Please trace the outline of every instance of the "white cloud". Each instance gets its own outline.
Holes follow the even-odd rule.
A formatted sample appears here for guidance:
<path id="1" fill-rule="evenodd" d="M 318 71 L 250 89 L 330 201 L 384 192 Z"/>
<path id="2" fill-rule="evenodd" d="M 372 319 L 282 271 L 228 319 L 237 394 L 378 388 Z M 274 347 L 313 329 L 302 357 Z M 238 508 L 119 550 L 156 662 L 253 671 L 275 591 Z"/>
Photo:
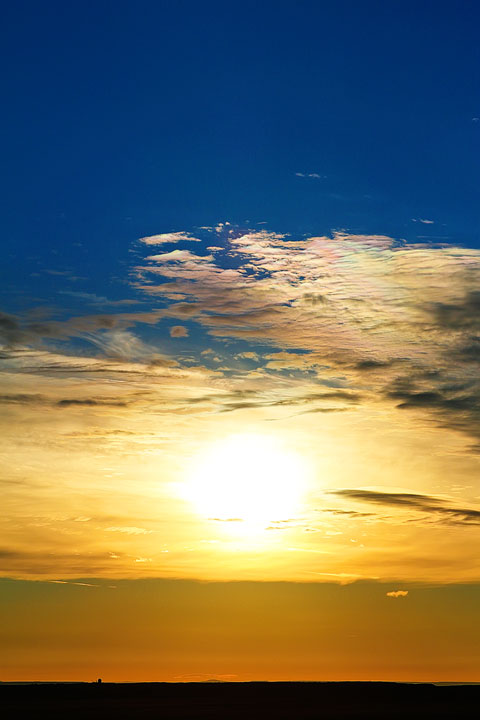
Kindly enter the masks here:
<path id="1" fill-rule="evenodd" d="M 147 245 L 158 245 L 166 243 L 176 243 L 185 241 L 196 242 L 200 242 L 199 239 L 192 236 L 188 233 L 184 232 L 171 232 L 140 238 L 140 242 L 141 242 Z"/>
<path id="2" fill-rule="evenodd" d="M 256 352 L 252 351 L 246 351 L 240 353 L 236 355 L 236 358 L 241 359 L 246 359 L 259 361 L 259 356 Z"/>
<path id="3" fill-rule="evenodd" d="M 127 359 L 147 359 L 152 358 L 158 355 L 157 349 L 145 343 L 130 331 L 117 329 L 116 330 L 106 331 L 95 333 L 85 333 L 83 337 L 100 349 L 109 357 Z"/>
<path id="4" fill-rule="evenodd" d="M 317 173 L 313 172 L 314 173 L 305 173 L 297 172 L 294 174 L 298 177 L 306 178 L 319 179 L 325 179 L 326 177 L 325 175 L 321 175 Z"/>

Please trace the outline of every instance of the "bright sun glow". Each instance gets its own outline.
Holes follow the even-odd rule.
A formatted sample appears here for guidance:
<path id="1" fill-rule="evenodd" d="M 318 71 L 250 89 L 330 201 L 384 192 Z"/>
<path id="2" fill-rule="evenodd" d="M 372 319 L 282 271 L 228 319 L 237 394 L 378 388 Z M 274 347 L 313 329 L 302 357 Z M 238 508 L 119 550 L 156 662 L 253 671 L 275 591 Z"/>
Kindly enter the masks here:
<path id="1" fill-rule="evenodd" d="M 299 455 L 287 449 L 277 440 L 269 436 L 243 434 L 228 437 L 195 458 L 189 470 L 186 486 L 186 496 L 193 504 L 197 512 L 205 517 L 223 520 L 242 521 L 250 526 L 266 526 L 269 522 L 292 518 L 301 508 L 306 482 L 307 473 L 305 463 Z"/>

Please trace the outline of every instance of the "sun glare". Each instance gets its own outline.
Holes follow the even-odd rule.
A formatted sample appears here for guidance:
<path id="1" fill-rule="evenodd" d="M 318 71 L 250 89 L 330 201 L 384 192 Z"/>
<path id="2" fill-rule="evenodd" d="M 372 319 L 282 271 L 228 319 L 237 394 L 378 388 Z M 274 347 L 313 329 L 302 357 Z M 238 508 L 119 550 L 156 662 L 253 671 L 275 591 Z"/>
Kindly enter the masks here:
<path id="1" fill-rule="evenodd" d="M 206 517 L 222 520 L 241 521 L 255 527 L 267 526 L 270 521 L 289 519 L 300 511 L 305 490 L 307 473 L 305 463 L 301 456 L 283 447 L 280 441 L 270 436 L 243 434 L 227 437 L 195 458 L 189 470 L 186 485 L 186 496 L 198 513 Z"/>

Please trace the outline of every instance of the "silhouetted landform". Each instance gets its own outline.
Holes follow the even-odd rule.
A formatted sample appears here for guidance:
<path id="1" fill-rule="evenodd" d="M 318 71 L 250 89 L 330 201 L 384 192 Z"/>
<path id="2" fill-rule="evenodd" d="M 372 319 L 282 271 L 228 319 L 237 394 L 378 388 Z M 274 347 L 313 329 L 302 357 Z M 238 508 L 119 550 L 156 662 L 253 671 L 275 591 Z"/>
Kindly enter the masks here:
<path id="1" fill-rule="evenodd" d="M 261 718 L 265 720 L 351 718 L 405 718 L 406 714 L 421 718 L 452 718 L 475 717 L 480 702 L 480 685 L 454 685 L 340 682 L 336 683 L 299 682 L 195 683 L 145 683 L 119 684 L 95 683 L 21 684 L 0 684 L 0 706 L 6 718 L 33 718 L 37 717 L 77 719 L 118 718 L 194 719 L 229 720 Z"/>

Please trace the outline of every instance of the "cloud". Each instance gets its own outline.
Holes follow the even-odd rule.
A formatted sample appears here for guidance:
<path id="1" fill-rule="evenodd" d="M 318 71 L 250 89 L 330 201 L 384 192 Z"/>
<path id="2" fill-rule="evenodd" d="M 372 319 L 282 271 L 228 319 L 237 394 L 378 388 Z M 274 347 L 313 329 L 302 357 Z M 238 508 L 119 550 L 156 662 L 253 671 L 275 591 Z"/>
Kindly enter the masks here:
<path id="1" fill-rule="evenodd" d="M 123 533 L 129 535 L 143 535 L 152 533 L 154 531 L 139 527 L 131 526 L 113 526 L 105 528 L 105 532 L 110 532 Z"/>
<path id="2" fill-rule="evenodd" d="M 269 345 L 272 349 L 263 367 L 270 373 L 290 370 L 321 379 L 333 376 L 343 377 L 343 383 L 362 391 L 368 388 L 368 398 L 415 411 L 418 424 L 427 413 L 441 426 L 469 435 L 478 444 L 480 440 L 480 340 L 478 287 L 480 283 L 480 250 L 423 243 L 407 244 L 382 235 L 351 235 L 337 231 L 332 237 L 312 237 L 299 240 L 264 230 L 245 232 L 230 228 L 221 253 L 212 244 L 210 256 L 178 250 L 148 257 L 149 264 L 136 267 L 136 288 L 163 300 L 167 316 L 180 316 L 188 307 L 191 321 L 199 324 L 211 336 L 225 341 L 233 339 L 251 343 L 252 349 L 243 352 L 257 352 L 255 345 Z M 469 386 L 455 391 L 466 378 Z"/>
<path id="3" fill-rule="evenodd" d="M 137 427 L 133 433 L 130 427 L 110 428 L 106 424 L 101 428 L 89 427 L 96 416 L 106 418 L 121 410 L 123 421 L 136 417 L 136 412 L 153 412 L 157 415 L 192 414 L 192 401 L 198 406 L 198 413 L 215 413 L 225 393 L 219 384 L 217 398 L 213 398 L 216 381 L 223 379 L 223 373 L 197 365 L 182 366 L 174 360 L 151 356 L 142 361 L 69 355 L 25 348 L 17 348 L 0 351 L 0 403 L 10 408 L 3 429 L 17 427 L 18 432 L 23 433 L 15 423 L 20 423 L 23 415 L 32 430 L 43 417 L 43 422 L 62 422 L 62 426 L 49 436 L 49 441 L 59 443 L 88 441 L 90 437 L 96 442 L 110 445 L 121 431 L 122 448 L 131 447 L 137 442 L 145 442 L 150 434 L 143 427 L 139 438 Z M 68 423 L 77 418 L 90 418 L 85 426 L 65 426 L 59 417 L 68 413 Z M 38 412 L 38 408 L 49 408 L 48 414 Z M 29 433 L 32 442 L 36 433 Z"/>
<path id="4" fill-rule="evenodd" d="M 176 326 L 172 326 L 169 331 L 172 338 L 181 338 L 188 337 L 189 333 L 188 334 L 188 330 L 185 326 L 177 325 Z"/>
<path id="5" fill-rule="evenodd" d="M 238 353 L 235 358 L 242 359 L 246 359 L 259 361 L 259 356 L 256 352 L 252 351 L 247 351 L 239 353 Z"/>
<path id="6" fill-rule="evenodd" d="M 337 496 L 357 501 L 380 505 L 393 506 L 400 510 L 415 511 L 431 514 L 440 519 L 444 519 L 449 523 L 463 525 L 480 525 L 480 509 L 474 508 L 463 508 L 450 505 L 444 500 L 433 496 L 413 493 L 394 493 L 356 489 L 345 489 L 332 492 Z"/>
<path id="7" fill-rule="evenodd" d="M 192 236 L 188 233 L 182 232 L 171 232 L 140 238 L 140 242 L 147 245 L 158 245 L 168 243 L 175 243 L 187 241 L 192 242 L 200 242 L 199 239 Z"/>
<path id="8" fill-rule="evenodd" d="M 93 407 L 103 406 L 114 407 L 126 407 L 128 403 L 125 401 L 121 401 L 114 399 L 95 399 L 87 398 L 85 399 L 62 399 L 57 402 L 57 407 L 70 407 L 74 406 Z"/>
<path id="9" fill-rule="evenodd" d="M 2 312 L 0 312 L 0 337 L 7 345 L 22 339 L 19 323 L 15 317 Z"/>
<path id="10" fill-rule="evenodd" d="M 452 331 L 466 330 L 476 332 L 480 331 L 480 291 L 475 289 L 467 292 L 460 298 L 453 302 L 434 302 L 429 309 L 435 322 L 440 328 Z"/>
<path id="11" fill-rule="evenodd" d="M 438 425 L 473 437 L 472 450 L 480 444 L 480 337 L 479 312 L 480 253 L 476 250 L 415 244 L 410 246 L 384 236 L 337 233 L 332 237 L 317 237 L 295 240 L 266 230 L 243 233 L 229 226 L 224 248 L 204 255 L 180 249 L 147 257 L 149 264 L 136 267 L 134 285 L 163 304 L 161 308 L 146 312 L 105 314 L 71 318 L 65 321 L 31 321 L 4 313 L 0 318 L 0 329 L 7 348 L 33 346 L 58 338 L 79 337 L 87 340 L 105 356 L 119 361 L 136 361 L 158 367 L 175 367 L 179 361 L 164 354 L 128 328 L 142 322 L 154 325 L 165 317 L 187 318 L 221 340 L 240 339 L 254 345 L 236 356 L 259 355 L 255 343 L 272 347 L 261 368 L 271 384 L 275 373 L 290 372 L 323 382 L 335 377 L 364 396 L 364 402 L 380 401 L 414 413 L 418 424 L 432 417 Z M 94 370 L 92 360 L 61 360 L 79 373 L 82 365 Z M 184 338 L 188 330 L 181 324 L 171 329 L 172 335 Z M 122 372 L 133 372 L 133 366 L 124 364 Z M 28 354 L 23 349 L 23 365 L 26 370 Z M 267 406 L 261 396 L 254 406 Z M 253 407 L 242 402 L 239 408 Z M 226 357 L 222 367 L 229 367 Z"/>
<path id="12" fill-rule="evenodd" d="M 347 409 L 352 404 L 360 402 L 360 396 L 347 391 L 318 391 L 318 389 L 306 392 L 304 383 L 301 389 L 295 383 L 289 393 L 284 386 L 282 389 L 272 387 L 263 390 L 257 389 L 241 389 L 208 394 L 190 398 L 188 402 L 192 404 L 200 404 L 207 403 L 211 407 L 215 407 L 216 411 L 221 413 L 232 412 L 240 410 L 267 408 L 285 408 L 313 406 L 304 412 L 333 412 Z M 335 402 L 342 403 L 336 407 L 330 407 Z"/>
<path id="13" fill-rule="evenodd" d="M 212 521 L 225 523 L 236 522 L 243 522 L 242 518 L 234 518 L 236 517 L 230 518 L 224 518 L 212 517 L 207 520 Z"/>
<path id="14" fill-rule="evenodd" d="M 85 338 L 101 347 L 103 331 L 124 331 L 138 323 L 155 324 L 166 314 L 160 310 L 152 310 L 147 312 L 103 314 L 72 317 L 62 321 L 45 319 L 41 322 L 32 319 L 31 315 L 20 318 L 0 312 L 0 343 L 3 343 L 4 348 L 21 348 L 45 347 L 45 341 L 65 340 L 75 337 Z M 108 335 L 103 336 L 108 339 Z"/>
<path id="15" fill-rule="evenodd" d="M 97 347 L 108 357 L 129 360 L 158 361 L 163 360 L 165 363 L 176 364 L 174 360 L 160 353 L 157 348 L 144 342 L 136 335 L 130 331 L 119 329 L 107 330 L 94 333 L 84 333 L 83 337 Z"/>
<path id="16" fill-rule="evenodd" d="M 12 404 L 16 405 L 31 404 L 43 404 L 48 402 L 48 398 L 44 395 L 31 393 L 32 394 L 20 393 L 15 394 L 8 394 L 0 395 L 0 404 Z"/>
<path id="17" fill-rule="evenodd" d="M 47 405 L 56 406 L 60 408 L 75 406 L 96 407 L 106 406 L 107 407 L 126 407 L 129 403 L 125 400 L 121 400 L 114 398 L 73 398 L 56 400 L 53 398 L 40 394 L 27 394 L 10 394 L 0 395 L 0 404 L 25 405 Z"/>
<path id="18" fill-rule="evenodd" d="M 344 516 L 356 518 L 354 517 L 371 517 L 375 514 L 371 513 L 367 513 L 350 510 L 334 509 L 329 508 L 325 509 L 321 508 L 323 509 L 318 512 L 323 512 L 330 513 L 334 515 Z"/>
<path id="19" fill-rule="evenodd" d="M 355 235 L 340 232 L 327 236 L 295 238 L 278 233 L 223 226 L 203 242 L 181 247 L 143 244 L 144 257 L 132 268 L 131 281 L 149 307 L 141 312 L 124 312 L 121 307 L 70 318 L 67 311 L 0 315 L 3 345 L 0 349 L 0 401 L 6 404 L 0 435 L 10 444 L 6 470 L 13 483 L 3 486 L 9 501 L 1 508 L 17 532 L 14 549 L 2 565 L 9 574 L 92 577 L 90 573 L 198 575 L 199 566 L 212 576 L 225 575 L 225 566 L 194 541 L 196 530 L 186 503 L 173 496 L 183 461 L 211 442 L 245 427 L 258 434 L 271 431 L 292 440 L 319 471 L 312 483 L 319 508 L 309 506 L 297 526 L 290 525 L 299 558 L 314 555 L 327 544 L 320 567 L 308 559 L 294 566 L 273 549 L 268 573 L 304 580 L 321 570 L 320 579 L 382 575 L 396 586 L 404 576 L 434 579 L 478 577 L 478 567 L 469 526 L 480 525 L 479 510 L 468 486 L 476 470 L 474 451 L 480 451 L 480 251 L 467 248 L 398 241 L 382 235 Z M 350 489 L 321 502 L 326 477 L 333 487 L 349 487 L 352 477 L 366 486 L 422 487 L 422 493 Z M 160 498 L 162 527 L 170 554 L 160 556 L 157 534 L 142 531 L 159 526 L 149 510 Z M 94 507 L 106 499 L 129 510 L 107 519 L 96 519 Z M 94 519 L 83 523 L 72 520 L 71 501 L 81 483 L 85 490 L 75 515 Z M 187 345 L 168 341 L 171 327 L 184 328 L 192 335 Z M 226 535 L 230 529 L 221 519 L 208 523 L 208 532 Z M 258 572 L 239 554 L 238 573 Z M 19 493 L 28 494 L 27 513 L 20 518 Z M 222 357 L 221 369 L 204 367 L 218 357 Z M 37 552 L 23 546 L 21 537 L 28 537 Z M 175 356 L 163 352 L 163 346 L 175 347 Z M 42 517 L 31 517 L 34 507 Z"/>
<path id="20" fill-rule="evenodd" d="M 409 592 L 409 591 L 402 590 L 398 590 L 396 591 L 391 591 L 386 593 L 387 598 L 388 597 L 397 598 L 404 597 L 408 596 Z"/>
<path id="21" fill-rule="evenodd" d="M 141 300 L 129 299 L 111 300 L 103 296 L 99 296 L 93 293 L 69 291 L 60 291 L 60 294 L 70 296 L 86 302 L 93 305 L 98 305 L 104 307 L 114 307 L 126 305 L 135 305 L 140 304 Z"/>
<path id="22" fill-rule="evenodd" d="M 97 584 L 82 582 L 69 581 L 61 580 L 47 580 L 47 582 L 54 584 L 72 585 L 76 586 L 89 587 L 102 587 L 98 584 Z"/>
<path id="23" fill-rule="evenodd" d="M 3 342 L 8 347 L 14 346 L 18 344 L 34 342 L 44 337 L 56 337 L 58 334 L 54 325 L 36 322 L 23 322 L 18 318 L 12 315 L 0 311 L 0 342 Z"/>
<path id="24" fill-rule="evenodd" d="M 319 179 L 324 179 L 327 177 L 314 172 L 312 173 L 305 173 L 297 172 L 294 174 L 298 177 L 306 178 Z"/>

